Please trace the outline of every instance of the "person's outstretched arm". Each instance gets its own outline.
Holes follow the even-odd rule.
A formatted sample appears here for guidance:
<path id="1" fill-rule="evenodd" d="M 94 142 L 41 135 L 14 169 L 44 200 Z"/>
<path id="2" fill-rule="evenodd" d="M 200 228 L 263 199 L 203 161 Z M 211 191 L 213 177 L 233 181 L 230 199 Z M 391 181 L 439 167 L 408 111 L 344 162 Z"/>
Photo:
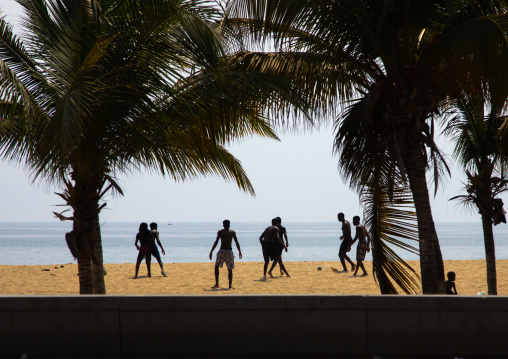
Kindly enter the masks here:
<path id="1" fill-rule="evenodd" d="M 155 232 L 155 239 L 157 243 L 161 249 L 163 255 L 165 255 L 165 251 L 160 241 L 159 236 L 159 232 L 157 232 L 159 231 Z"/>
<path id="2" fill-rule="evenodd" d="M 217 237 L 210 252 L 209 257 L 211 261 L 212 259 L 212 255 L 213 251 L 216 247 L 218 243 L 220 236 L 219 232 L 218 231 Z"/>
<path id="3" fill-rule="evenodd" d="M 135 245 L 138 251 L 140 248 L 137 243 L 138 243 L 139 239 L 137 235 L 136 234 Z"/>
<path id="4" fill-rule="evenodd" d="M 285 242 L 286 240 L 286 246 L 285 250 L 287 253 L 288 249 L 288 245 L 289 247 L 288 241 L 288 237 L 287 232 L 284 232 Z"/>
<path id="5" fill-rule="evenodd" d="M 283 241 L 282 240 L 277 233 L 276 240 L 284 247 L 282 248 L 286 248 L 286 246 L 285 246 Z"/>
<path id="6" fill-rule="evenodd" d="M 237 247 L 239 254 L 239 258 L 242 259 L 242 255 L 239 243 L 237 239 L 236 232 L 233 231 L 233 238 Z"/>
<path id="7" fill-rule="evenodd" d="M 355 235 L 355 236 L 350 245 L 351 246 L 355 243 L 358 238 L 358 234 L 356 230 Z"/>
<path id="8" fill-rule="evenodd" d="M 259 238 L 259 241 L 262 246 L 262 241 L 265 235 L 266 229 L 265 232 L 264 230 Z"/>

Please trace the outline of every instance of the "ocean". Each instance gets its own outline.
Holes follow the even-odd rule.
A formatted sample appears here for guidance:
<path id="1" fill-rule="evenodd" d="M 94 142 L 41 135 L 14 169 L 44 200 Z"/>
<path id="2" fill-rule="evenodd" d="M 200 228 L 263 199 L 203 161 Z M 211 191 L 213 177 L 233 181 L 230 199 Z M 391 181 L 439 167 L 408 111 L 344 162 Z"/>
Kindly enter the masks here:
<path id="1" fill-rule="evenodd" d="M 65 235 L 71 228 L 71 223 L 55 221 L 42 223 L 0 222 L 0 265 L 41 265 L 73 263 L 75 261 L 66 245 Z M 222 228 L 222 223 L 198 222 L 182 222 L 180 223 L 159 223 L 160 238 L 166 252 L 162 259 L 165 263 L 206 262 L 218 230 Z M 338 261 L 339 238 L 341 234 L 339 222 L 315 222 L 301 223 L 286 222 L 282 224 L 288 229 L 289 251 L 283 254 L 284 261 Z M 479 217 L 477 222 L 435 223 L 444 260 L 485 259 L 485 254 L 481 222 Z M 137 253 L 134 243 L 139 223 L 129 222 L 108 222 L 101 225 L 104 259 L 104 263 L 135 263 Z M 232 227 L 237 233 L 243 256 L 242 261 L 263 261 L 258 238 L 269 223 L 253 222 L 233 222 Z M 508 259 L 508 225 L 502 224 L 494 227 L 497 259 Z M 417 260 L 418 256 L 402 250 L 395 250 L 404 260 Z M 373 260 L 368 254 L 366 260 Z M 236 256 L 238 251 L 233 247 Z"/>

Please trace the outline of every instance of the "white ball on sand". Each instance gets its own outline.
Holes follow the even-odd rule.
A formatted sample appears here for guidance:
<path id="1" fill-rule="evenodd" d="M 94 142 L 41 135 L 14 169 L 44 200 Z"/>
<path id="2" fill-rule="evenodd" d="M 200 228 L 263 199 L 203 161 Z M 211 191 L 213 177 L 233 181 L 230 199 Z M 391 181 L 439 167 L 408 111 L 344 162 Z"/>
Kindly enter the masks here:
<path id="1" fill-rule="evenodd" d="M 322 267 L 318 266 L 320 267 L 317 267 L 317 270 L 322 270 Z"/>

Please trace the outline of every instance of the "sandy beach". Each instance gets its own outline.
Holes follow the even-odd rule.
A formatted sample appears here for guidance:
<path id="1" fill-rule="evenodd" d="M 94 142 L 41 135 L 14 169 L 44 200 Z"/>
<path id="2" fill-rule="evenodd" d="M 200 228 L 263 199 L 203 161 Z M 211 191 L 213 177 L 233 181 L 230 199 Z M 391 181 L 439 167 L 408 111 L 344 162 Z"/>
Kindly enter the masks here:
<path id="1" fill-rule="evenodd" d="M 381 294 L 372 275 L 372 262 L 365 262 L 369 275 L 365 277 L 353 277 L 352 272 L 344 273 L 332 270 L 340 267 L 340 262 L 286 262 L 291 278 L 281 277 L 277 267 L 274 271 L 275 278 L 262 281 L 262 263 L 236 261 L 234 270 L 233 291 L 227 288 L 227 271 L 225 266 L 220 272 L 220 289 L 210 289 L 214 282 L 214 263 L 190 263 L 164 264 L 168 277 L 161 276 L 158 264 L 152 264 L 152 278 L 147 278 L 146 265 L 142 263 L 138 279 L 133 279 L 135 266 L 133 263 L 104 265 L 109 273 L 105 276 L 107 295 L 143 295 L 147 294 L 180 295 L 278 294 Z M 77 263 L 49 265 L 0 265 L 0 295 L 79 295 Z M 445 272 L 454 271 L 457 276 L 456 282 L 457 290 L 460 295 L 475 295 L 481 291 L 487 292 L 485 260 L 446 260 L 445 265 Z M 508 260 L 497 260 L 498 295 L 508 295 Z M 419 268 L 419 261 L 409 261 L 414 268 Z"/>

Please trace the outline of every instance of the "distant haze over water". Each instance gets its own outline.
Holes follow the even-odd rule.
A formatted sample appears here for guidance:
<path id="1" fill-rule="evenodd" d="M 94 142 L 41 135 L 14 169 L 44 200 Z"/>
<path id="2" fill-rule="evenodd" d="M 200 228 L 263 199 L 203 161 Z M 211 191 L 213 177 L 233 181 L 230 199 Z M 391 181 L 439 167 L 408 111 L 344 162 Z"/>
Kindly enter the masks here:
<path id="1" fill-rule="evenodd" d="M 0 260 L 0 265 L 37 265 L 62 264 L 75 262 L 65 243 L 65 233 L 71 230 L 72 226 L 70 222 L 55 222 L 42 223 L 0 222 L 0 249 L 2 254 Z M 166 252 L 162 258 L 165 263 L 200 262 L 209 262 L 208 255 L 222 223 L 200 222 L 178 222 L 171 225 L 167 223 L 159 223 L 160 238 Z M 318 223 L 314 222 L 287 222 L 282 224 L 287 228 L 289 240 L 289 252 L 282 255 L 285 261 L 338 261 L 339 238 L 341 234 L 339 222 Z M 485 254 L 481 221 L 478 217 L 478 222 L 435 223 L 444 260 L 477 259 L 485 259 Z M 104 259 L 104 263 L 135 263 L 137 253 L 134 243 L 139 223 L 129 222 L 109 222 L 101 225 Z M 242 261 L 263 261 L 258 237 L 269 223 L 232 221 L 232 228 L 236 231 L 242 251 L 243 257 Z M 508 259 L 508 225 L 502 224 L 494 227 L 497 259 Z M 418 260 L 418 256 L 402 250 L 395 250 L 406 260 Z M 354 261 L 355 253 L 353 249 L 350 253 Z M 234 253 L 238 257 L 237 248 L 233 246 Z M 372 256 L 368 254 L 366 260 L 372 260 Z"/>

